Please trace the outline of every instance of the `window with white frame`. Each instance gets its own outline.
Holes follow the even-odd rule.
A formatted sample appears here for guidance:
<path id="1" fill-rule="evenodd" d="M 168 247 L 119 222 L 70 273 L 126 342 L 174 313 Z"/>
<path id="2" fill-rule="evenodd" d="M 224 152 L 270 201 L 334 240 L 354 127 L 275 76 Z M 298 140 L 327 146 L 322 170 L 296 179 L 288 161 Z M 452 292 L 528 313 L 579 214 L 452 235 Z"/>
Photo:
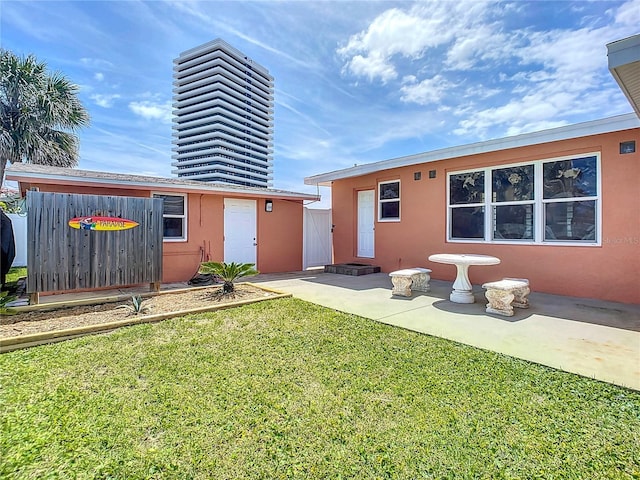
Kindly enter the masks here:
<path id="1" fill-rule="evenodd" d="M 448 240 L 456 241 L 596 244 L 599 240 L 599 229 L 600 179 L 598 154 L 590 154 L 582 156 L 558 158 L 508 166 L 502 166 L 464 172 L 453 172 L 448 175 Z"/>
<path id="2" fill-rule="evenodd" d="M 378 210 L 378 221 L 400 221 L 400 181 L 394 181 L 379 182 L 378 186 L 378 197 L 379 201 Z"/>
<path id="3" fill-rule="evenodd" d="M 153 198 L 161 198 L 163 201 L 163 239 L 166 241 L 182 241 L 186 240 L 187 227 L 186 218 L 187 220 L 186 203 L 186 195 L 153 194 Z"/>

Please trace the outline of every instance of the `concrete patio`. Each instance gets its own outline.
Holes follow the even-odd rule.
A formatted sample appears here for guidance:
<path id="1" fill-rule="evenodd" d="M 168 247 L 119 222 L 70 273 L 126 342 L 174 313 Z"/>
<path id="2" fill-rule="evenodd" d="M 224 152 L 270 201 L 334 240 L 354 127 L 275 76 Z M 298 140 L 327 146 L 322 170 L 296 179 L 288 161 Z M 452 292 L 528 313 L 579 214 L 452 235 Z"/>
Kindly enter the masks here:
<path id="1" fill-rule="evenodd" d="M 249 279 L 254 283 L 291 293 L 298 298 L 341 311 L 351 313 L 384 323 L 486 349 L 588 377 L 640 390 L 640 306 L 544 294 L 533 292 L 529 295 L 531 307 L 525 310 L 516 309 L 513 318 L 486 314 L 484 291 L 480 286 L 474 285 L 475 304 L 457 304 L 449 301 L 452 282 L 431 280 L 431 293 L 414 292 L 411 298 L 391 297 L 391 281 L 386 273 L 357 276 L 327 274 L 320 270 L 285 274 L 262 274 Z"/>
<path id="2" fill-rule="evenodd" d="M 354 314 L 380 322 L 486 349 L 588 377 L 630 388 L 640 391 L 640 306 L 587 299 L 536 293 L 535 288 L 529 296 L 531 307 L 525 310 L 515 309 L 514 317 L 505 317 L 486 313 L 484 291 L 479 285 L 474 285 L 473 293 L 477 303 L 457 304 L 449 301 L 452 282 L 431 279 L 431 291 L 427 293 L 414 292 L 412 298 L 392 297 L 390 277 L 385 273 L 356 276 L 324 273 L 321 269 L 309 271 L 277 274 L 262 274 L 245 279 L 253 283 L 292 294 L 298 298 L 340 311 Z M 129 294 L 148 290 L 137 288 L 110 291 L 75 293 L 41 297 L 42 303 L 94 298 L 120 293 Z M 184 283 L 162 285 L 162 290 L 189 287 Z"/>

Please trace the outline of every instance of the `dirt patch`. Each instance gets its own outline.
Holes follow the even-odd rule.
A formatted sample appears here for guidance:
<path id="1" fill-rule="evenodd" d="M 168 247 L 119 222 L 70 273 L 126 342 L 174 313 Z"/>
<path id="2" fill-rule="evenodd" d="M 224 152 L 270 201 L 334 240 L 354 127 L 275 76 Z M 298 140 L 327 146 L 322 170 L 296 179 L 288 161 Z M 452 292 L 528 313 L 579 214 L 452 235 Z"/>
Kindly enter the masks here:
<path id="1" fill-rule="evenodd" d="M 129 319 L 136 316 L 125 306 L 133 304 L 130 299 L 126 301 L 62 308 L 54 310 L 23 312 L 9 316 L 0 316 L 0 338 L 4 338 L 100 324 L 110 323 Z M 147 310 L 139 316 L 144 316 L 176 312 L 203 307 L 222 305 L 234 302 L 268 298 L 278 294 L 247 284 L 237 284 L 235 293 L 223 295 L 221 286 L 217 286 L 177 293 L 164 293 L 145 298 L 143 305 Z"/>

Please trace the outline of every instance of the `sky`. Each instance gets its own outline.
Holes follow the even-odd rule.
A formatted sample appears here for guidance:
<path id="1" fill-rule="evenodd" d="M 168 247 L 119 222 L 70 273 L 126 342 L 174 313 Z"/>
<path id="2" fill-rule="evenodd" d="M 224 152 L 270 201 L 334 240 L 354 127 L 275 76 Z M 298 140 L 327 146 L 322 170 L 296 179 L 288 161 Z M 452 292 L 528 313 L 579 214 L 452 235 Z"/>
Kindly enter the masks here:
<path id="1" fill-rule="evenodd" d="M 633 110 L 608 70 L 606 44 L 639 33 L 640 1 L 515 1 L 493 2 L 467 1 L 259 1 L 51 1 L 3 0 L 0 4 L 0 45 L 21 56 L 32 54 L 80 87 L 79 97 L 91 116 L 91 126 L 80 130 L 80 169 L 171 177 L 173 60 L 182 52 L 220 37 L 268 70 L 275 78 L 274 150 L 274 188 L 316 194 L 316 187 L 303 185 L 305 177 L 349 167 L 449 147 L 629 113 Z M 324 200 L 315 206 L 329 208 L 329 188 L 319 188 Z"/>

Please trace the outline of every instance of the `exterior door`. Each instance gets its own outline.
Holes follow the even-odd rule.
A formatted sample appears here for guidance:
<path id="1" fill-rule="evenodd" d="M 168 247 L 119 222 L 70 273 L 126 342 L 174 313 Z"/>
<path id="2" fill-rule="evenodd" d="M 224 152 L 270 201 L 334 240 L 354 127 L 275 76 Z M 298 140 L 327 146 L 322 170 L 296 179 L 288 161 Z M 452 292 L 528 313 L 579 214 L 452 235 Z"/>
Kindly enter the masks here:
<path id="1" fill-rule="evenodd" d="M 374 258 L 375 254 L 374 247 L 374 208 L 375 190 L 358 191 L 357 208 L 358 223 L 357 240 L 357 257 Z"/>
<path id="2" fill-rule="evenodd" d="M 224 263 L 234 262 L 239 263 L 257 263 L 257 213 L 255 200 L 235 199 L 224 198 Z"/>

